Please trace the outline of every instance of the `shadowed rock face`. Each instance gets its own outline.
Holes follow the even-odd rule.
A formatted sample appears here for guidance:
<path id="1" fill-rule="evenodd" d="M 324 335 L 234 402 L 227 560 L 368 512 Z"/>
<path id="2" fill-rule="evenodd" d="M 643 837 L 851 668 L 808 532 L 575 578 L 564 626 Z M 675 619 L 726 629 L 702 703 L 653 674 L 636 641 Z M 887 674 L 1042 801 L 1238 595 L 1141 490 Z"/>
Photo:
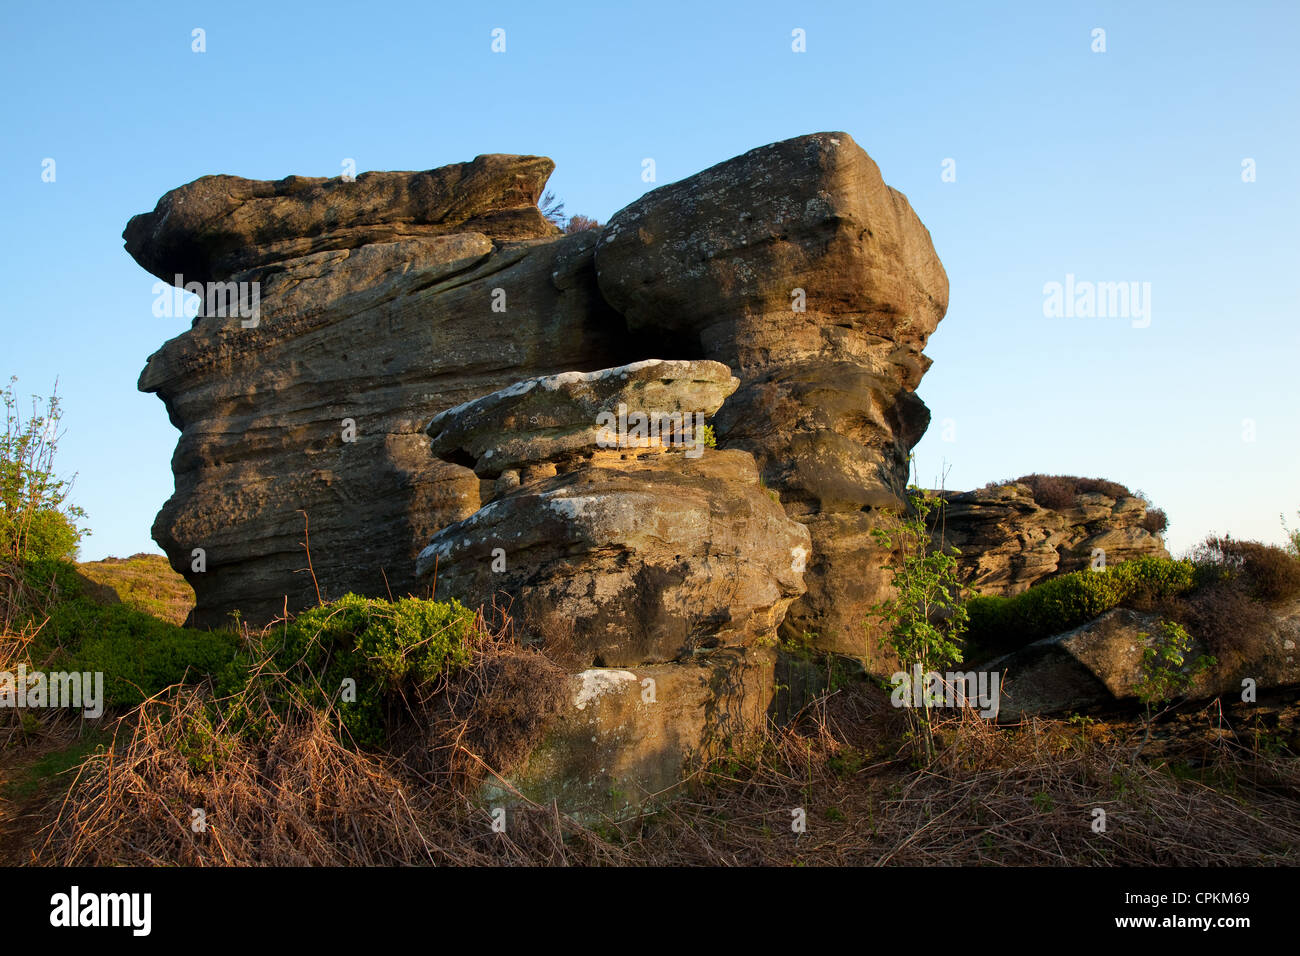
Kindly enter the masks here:
<path id="1" fill-rule="evenodd" d="M 947 309 L 948 282 L 927 232 L 902 194 L 886 186 L 869 156 L 846 133 L 820 133 L 766 146 L 649 193 L 614 216 L 601 234 L 595 262 L 601 291 L 633 329 L 652 329 L 678 339 L 682 348 L 728 365 L 742 382 L 716 418 L 720 443 L 753 453 L 767 484 L 777 490 L 788 513 L 813 534 L 807 595 L 791 608 L 785 630 L 816 632 L 820 646 L 885 664 L 865 627 L 868 607 L 887 593 L 886 555 L 870 543 L 869 530 L 881 521 L 880 509 L 902 509 L 909 451 L 927 427 L 929 412 L 913 392 L 931 361 L 920 352 Z"/>
<path id="2" fill-rule="evenodd" d="M 220 625 L 235 608 L 254 624 L 317 603 L 302 544 L 308 512 L 313 569 L 326 600 L 351 590 L 377 596 L 413 591 L 415 556 L 437 530 L 473 513 L 479 506 L 479 481 L 469 469 L 432 457 L 424 429 L 433 414 L 516 381 L 521 368 L 539 373 L 608 367 L 628 360 L 624 327 L 596 293 L 591 261 L 594 233 L 527 243 L 496 243 L 481 233 L 463 233 L 317 253 L 279 263 L 262 281 L 260 324 L 246 329 L 238 318 L 203 318 L 151 356 L 140 378 L 140 389 L 159 394 L 182 433 L 172 462 L 177 488 L 154 522 L 153 535 L 196 591 L 195 624 Z M 495 289 L 505 289 L 506 313 L 492 313 Z M 206 572 L 191 569 L 195 547 L 206 551 Z M 345 441 L 345 418 L 355 425 L 355 441 Z"/>

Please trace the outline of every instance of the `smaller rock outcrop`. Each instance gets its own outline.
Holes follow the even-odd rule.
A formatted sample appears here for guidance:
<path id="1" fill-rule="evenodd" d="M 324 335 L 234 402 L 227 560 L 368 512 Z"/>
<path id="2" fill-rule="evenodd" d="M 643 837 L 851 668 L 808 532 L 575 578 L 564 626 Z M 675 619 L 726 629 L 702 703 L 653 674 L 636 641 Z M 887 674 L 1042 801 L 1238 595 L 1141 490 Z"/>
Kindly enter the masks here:
<path id="1" fill-rule="evenodd" d="M 548 463 L 568 471 L 576 459 L 588 459 L 603 449 L 658 451 L 675 445 L 698 458 L 705 444 L 704 418 L 714 413 L 739 384 L 727 367 L 717 362 L 648 360 L 591 373 L 571 372 L 530 379 L 442 412 L 427 427 L 433 453 L 444 460 L 472 467 L 481 478 L 493 478 Z"/>
<path id="2" fill-rule="evenodd" d="M 1031 644 L 980 666 L 980 670 L 1001 673 L 1000 721 L 1015 721 L 1026 715 L 1134 706 L 1138 701 L 1137 690 L 1142 677 L 1143 653 L 1162 625 L 1159 615 L 1118 607 L 1078 628 Z M 1300 600 L 1271 609 L 1268 625 L 1263 629 L 1248 656 L 1227 666 L 1218 663 L 1197 674 L 1187 695 L 1193 699 L 1241 695 L 1243 679 L 1249 678 L 1260 688 L 1300 685 Z M 1208 652 L 1203 642 L 1193 638 L 1189 662 Z"/>
<path id="3" fill-rule="evenodd" d="M 945 503 L 941 530 L 945 541 L 962 551 L 957 563 L 966 583 L 982 595 L 1012 596 L 1049 577 L 1091 567 L 1100 552 L 1108 565 L 1146 556 L 1169 557 L 1161 538 L 1143 527 L 1147 517 L 1147 503 L 1136 496 L 1113 497 L 1093 492 L 1075 494 L 1070 508 L 1048 508 L 1036 503 L 1032 490 L 1024 483 L 1012 482 L 966 492 L 939 492 Z"/>
<path id="4" fill-rule="evenodd" d="M 482 509 L 437 533 L 418 559 L 417 576 L 434 584 L 435 596 L 454 596 L 469 604 L 508 604 L 516 617 L 543 634 L 561 632 L 585 666 L 625 667 L 682 660 L 722 647 L 750 645 L 772 639 L 790 603 L 803 592 L 802 574 L 810 551 L 810 536 L 761 485 L 753 457 L 744 451 L 707 449 L 703 422 L 737 385 L 727 368 L 717 363 L 652 361 L 591 373 L 567 373 L 525 381 L 441 414 L 428 425 L 435 452 L 492 480 Z"/>

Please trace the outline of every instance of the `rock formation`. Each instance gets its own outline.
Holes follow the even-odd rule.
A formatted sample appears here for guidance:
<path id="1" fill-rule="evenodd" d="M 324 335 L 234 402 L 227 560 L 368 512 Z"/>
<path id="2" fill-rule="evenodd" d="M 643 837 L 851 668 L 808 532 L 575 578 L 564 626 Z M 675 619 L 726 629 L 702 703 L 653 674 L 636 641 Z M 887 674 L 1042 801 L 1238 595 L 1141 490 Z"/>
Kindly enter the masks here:
<path id="1" fill-rule="evenodd" d="M 1027 715 L 1136 707 L 1144 650 L 1159 631 L 1161 616 L 1125 608 L 1117 608 L 1075 629 L 1034 643 L 983 665 L 979 668 L 1001 674 L 999 721 L 1014 722 Z M 1300 601 L 1291 601 L 1269 610 L 1267 624 L 1244 659 L 1212 666 L 1198 673 L 1186 695 L 1192 699 L 1241 696 L 1243 678 L 1251 678 L 1259 688 L 1300 685 Z M 1205 644 L 1193 638 L 1188 663 L 1206 653 Z"/>
<path id="2" fill-rule="evenodd" d="M 481 476 L 496 478 L 495 493 L 479 512 L 440 531 L 420 556 L 417 574 L 436 577 L 436 594 L 480 605 L 498 600 L 543 633 L 564 630 L 583 665 L 622 667 L 682 660 L 718 647 L 771 643 L 791 601 L 800 595 L 810 536 L 761 488 L 753 458 L 746 452 L 705 448 L 702 418 L 712 415 L 737 385 L 726 367 L 713 362 L 644 362 L 585 375 L 571 374 L 529 380 L 437 416 L 429 426 L 435 451 L 449 460 L 466 459 Z M 660 418 L 676 422 L 676 428 L 659 427 Z"/>
<path id="3" fill-rule="evenodd" d="M 177 489 L 155 520 L 154 536 L 197 592 L 192 624 L 221 624 L 234 609 L 256 625 L 348 591 L 378 596 L 428 589 L 472 603 L 505 603 L 531 639 L 561 636 L 574 658 L 573 699 L 511 785 L 588 801 L 572 787 L 647 794 L 674 781 L 684 758 L 763 718 L 772 699 L 777 630 L 889 669 L 867 624 L 867 607 L 888 593 L 886 558 L 870 533 L 903 505 L 908 455 L 930 418 L 914 391 L 930 362 L 921 351 L 947 308 L 947 280 L 924 226 L 847 133 L 821 133 L 763 147 L 640 198 L 599 230 L 563 237 L 535 208 L 552 163 L 537 156 L 493 156 L 421 173 L 366 173 L 354 181 L 293 178 L 267 183 L 214 175 L 174 190 L 125 229 L 128 252 L 164 282 L 211 284 L 195 324 L 149 358 L 139 388 L 159 394 L 181 434 L 173 461 Z M 226 314 L 221 294 L 255 287 L 258 315 Z M 628 426 L 639 414 L 663 427 Z"/>
<path id="4" fill-rule="evenodd" d="M 159 394 L 181 434 L 172 463 L 177 487 L 154 523 L 154 537 L 197 593 L 193 624 L 220 625 L 234 609 L 255 625 L 317 602 L 303 547 L 306 511 L 314 572 L 326 599 L 350 590 L 379 597 L 415 589 L 415 557 L 436 531 L 478 510 L 479 482 L 470 470 L 432 457 L 424 428 L 437 412 L 536 374 L 611 367 L 635 358 L 621 317 L 606 306 L 596 288 L 592 259 L 596 233 L 515 242 L 531 215 L 517 209 L 520 188 L 535 201 L 550 162 L 532 157 L 481 157 L 467 167 L 496 170 L 498 178 L 425 176 L 419 191 L 408 186 L 415 174 L 374 174 L 409 182 L 397 196 L 424 195 L 421 212 L 401 203 L 389 209 L 394 233 L 361 176 L 354 184 L 335 180 L 300 191 L 278 184 L 255 184 L 229 193 L 227 177 L 207 177 L 165 196 L 154 213 L 132 219 L 127 244 L 141 262 L 168 281 L 192 266 L 200 276 L 260 283 L 260 320 L 250 328 L 236 316 L 203 315 L 149 358 L 139 388 Z M 504 223 L 505 231 L 436 233 L 438 228 L 493 228 Z M 533 233 L 550 236 L 554 228 L 534 220 Z M 280 206 L 296 198 L 305 206 L 292 214 Z M 202 549 L 206 570 L 195 570 L 194 549 Z M 442 209 L 451 209 L 447 223 L 429 222 Z M 192 241 L 183 241 L 185 222 L 195 223 Z M 331 223 L 363 223 L 331 234 Z M 334 248 L 375 235 L 383 241 Z M 311 244 L 286 239 L 291 227 Z M 509 202 L 494 214 L 492 204 L 503 194 Z M 229 273 L 230 267 L 255 263 L 251 271 Z M 249 235 L 248 247 L 229 237 Z"/>
<path id="5" fill-rule="evenodd" d="M 1053 576 L 1090 567 L 1100 554 L 1108 565 L 1144 556 L 1169 557 L 1161 538 L 1143 528 L 1148 504 L 1135 496 L 1114 498 L 1098 493 L 1075 494 L 1073 506 L 1067 509 L 1046 508 L 1036 503 L 1030 489 L 1022 483 L 1013 482 L 966 492 L 940 492 L 944 502 L 943 538 L 962 552 L 957 561 L 964 581 L 980 594 L 1008 596 L 1020 593 L 1032 585 Z"/>
<path id="6" fill-rule="evenodd" d="M 273 183 L 226 175 L 206 176 L 166 194 L 152 213 L 132 217 L 123 234 L 127 250 L 147 270 L 167 282 L 182 273 L 187 281 L 221 281 L 250 269 L 275 265 L 321 252 L 354 250 L 364 246 L 453 234 L 480 234 L 495 240 L 522 240 L 558 236 L 559 230 L 542 215 L 536 204 L 554 163 L 544 157 L 493 155 L 424 172 L 367 172 L 351 180 L 291 176 Z"/>
<path id="7" fill-rule="evenodd" d="M 885 510 L 901 508 L 908 452 L 927 426 L 928 412 L 913 392 L 930 361 L 920 351 L 947 307 L 947 280 L 926 231 L 902 195 L 886 186 L 868 155 L 845 133 L 821 133 L 763 147 L 642 197 L 599 230 L 562 238 L 533 208 L 552 164 L 540 157 L 490 156 L 424 173 L 370 173 L 351 182 L 293 177 L 273 183 L 209 176 L 165 195 L 153 213 L 133 218 L 125 233 L 131 255 L 165 281 L 259 282 L 261 316 L 254 328 L 228 315 L 205 314 L 148 360 L 139 387 L 159 394 L 182 433 L 173 462 L 177 489 L 155 522 L 154 536 L 196 590 L 195 624 L 216 624 L 235 608 L 255 624 L 316 601 L 302 545 L 308 518 L 314 574 L 326 598 L 350 590 L 379 595 L 415 588 L 415 556 L 438 531 L 477 512 L 484 487 L 461 458 L 436 459 L 420 431 L 437 413 L 532 377 L 616 367 L 644 359 L 712 359 L 732 369 L 740 384 L 715 417 L 719 448 L 753 455 L 762 481 L 812 537 L 803 594 L 784 616 L 786 633 L 815 633 L 820 646 L 874 661 L 878 649 L 864 627 L 867 607 L 887 592 L 885 557 L 869 534 Z M 730 463 L 726 481 L 745 483 L 743 459 L 709 456 Z M 194 549 L 203 549 L 207 570 L 195 571 Z"/>
<path id="8" fill-rule="evenodd" d="M 869 534 L 885 510 L 902 510 L 909 452 L 927 427 L 930 413 L 913 392 L 930 363 L 921 350 L 947 309 L 948 281 L 925 229 L 903 195 L 885 185 L 875 164 L 846 133 L 821 133 L 766 146 L 649 193 L 612 217 L 600 236 L 595 258 L 600 291 L 634 330 L 652 330 L 676 342 L 685 354 L 707 357 L 729 366 L 742 382 L 716 418 L 720 446 L 752 452 L 767 485 L 777 491 L 788 514 L 808 527 L 812 540 L 805 596 L 792 607 L 783 627 L 791 634 L 815 633 L 818 646 L 882 664 L 876 640 L 865 629 L 868 607 L 887 593 L 886 558 Z"/>

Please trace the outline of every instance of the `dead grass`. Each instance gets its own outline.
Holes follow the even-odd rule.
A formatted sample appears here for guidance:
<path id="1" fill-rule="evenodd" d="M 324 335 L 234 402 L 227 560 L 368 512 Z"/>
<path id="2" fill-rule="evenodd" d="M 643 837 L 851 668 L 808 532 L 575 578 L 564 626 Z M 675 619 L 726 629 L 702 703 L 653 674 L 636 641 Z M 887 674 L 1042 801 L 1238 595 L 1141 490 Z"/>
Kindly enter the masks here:
<path id="1" fill-rule="evenodd" d="M 1160 757 L 1134 762 L 1135 725 L 1038 721 L 1000 730 L 969 714 L 939 727 L 940 757 L 927 768 L 913 767 L 897 713 L 875 688 L 859 686 L 816 702 L 792 727 L 736 743 L 728 756 L 698 769 L 682 792 L 652 812 L 625 822 L 581 826 L 551 808 L 521 801 L 509 811 L 505 833 L 493 832 L 491 810 L 475 801 L 474 773 L 425 772 L 394 756 L 359 752 L 338 742 L 337 721 L 319 712 L 282 721 L 258 748 L 242 742 L 230 727 L 203 728 L 203 698 L 191 691 L 152 701 L 121 722 L 112 748 L 84 764 L 40 855 L 41 862 L 62 864 L 315 865 L 1057 865 L 1199 866 L 1297 864 L 1300 845 L 1300 773 L 1294 756 L 1269 755 L 1246 748 L 1211 711 L 1181 718 L 1197 731 L 1166 739 Z M 469 746 L 477 717 L 472 709 L 438 725 L 444 747 L 464 749 L 458 766 L 488 760 Z M 495 694 L 515 685 L 491 679 L 486 666 L 463 686 L 461 703 L 476 685 Z M 192 832 L 192 809 L 205 809 L 207 832 Z M 806 832 L 790 828 L 797 808 L 806 813 Z M 1095 808 L 1106 811 L 1106 831 L 1094 832 Z"/>
<path id="2" fill-rule="evenodd" d="M 904 762 L 867 758 L 858 769 L 843 760 L 843 734 L 831 700 L 822 713 L 775 738 L 752 767 L 741 771 L 724 763 L 700 775 L 696 794 L 667 808 L 638 836 L 650 862 L 710 865 L 910 865 L 1158 866 L 1293 865 L 1300 861 L 1300 770 L 1294 757 L 1262 756 L 1224 738 L 1186 753 L 1133 763 L 1135 726 L 1081 728 L 1062 721 L 1039 721 L 1001 730 L 969 714 L 941 726 L 939 759 L 926 768 L 908 768 Z M 792 832 L 792 810 L 806 811 L 807 832 Z M 1093 831 L 1096 808 L 1106 812 L 1106 831 Z"/>

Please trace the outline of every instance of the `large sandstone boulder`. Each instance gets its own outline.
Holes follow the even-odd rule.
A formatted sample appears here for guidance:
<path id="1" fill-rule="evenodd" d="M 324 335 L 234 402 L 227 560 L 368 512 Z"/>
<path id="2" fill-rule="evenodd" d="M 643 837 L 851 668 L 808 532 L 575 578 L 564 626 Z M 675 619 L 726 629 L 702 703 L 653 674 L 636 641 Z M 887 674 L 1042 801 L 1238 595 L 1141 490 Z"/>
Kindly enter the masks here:
<path id="1" fill-rule="evenodd" d="M 810 533 L 809 593 L 789 610 L 785 631 L 818 633 L 821 645 L 875 662 L 879 649 L 865 629 L 867 607 L 888 592 L 885 557 L 869 538 L 887 510 L 901 507 L 908 452 L 926 426 L 929 412 L 912 393 L 930 361 L 920 351 L 946 309 L 947 281 L 924 228 L 901 195 L 884 184 L 874 164 L 846 133 L 822 133 L 764 147 L 648 194 L 614 217 L 604 230 L 560 238 L 534 207 L 552 163 L 541 157 L 490 156 L 423 173 L 371 173 L 352 181 L 293 178 L 271 183 L 212 176 L 173 191 L 126 229 L 127 248 L 149 271 L 168 280 L 260 283 L 260 320 L 207 314 L 150 358 L 139 387 L 159 394 L 182 433 L 173 462 L 177 489 L 155 522 L 155 537 L 196 590 L 195 623 L 218 623 L 237 608 L 254 624 L 316 602 L 316 582 L 326 598 L 351 590 L 380 595 L 415 588 L 415 556 L 439 530 L 470 516 L 532 466 L 499 469 L 467 448 L 438 461 L 419 431 L 438 413 L 531 377 L 616 367 L 648 358 L 721 361 L 740 383 L 715 419 L 720 446 L 753 454 L 763 483 Z M 309 519 L 313 583 L 302 547 Z"/>
<path id="2" fill-rule="evenodd" d="M 600 416 L 618 409 L 626 419 L 641 414 L 711 414 L 736 385 L 725 367 L 709 362 L 654 362 L 586 375 L 561 375 L 521 383 L 438 416 L 429 426 L 437 453 L 453 457 L 469 453 L 479 473 L 498 477 L 501 492 L 473 515 L 440 531 L 420 555 L 417 574 L 433 584 L 435 595 L 507 606 L 532 629 L 548 635 L 561 630 L 584 665 L 621 667 L 686 659 L 710 648 L 771 642 L 789 604 L 803 592 L 802 575 L 810 544 L 808 533 L 761 487 L 753 456 L 738 450 L 716 451 L 695 440 L 683 443 L 601 433 Z"/>
<path id="3" fill-rule="evenodd" d="M 887 593 L 888 580 L 878 548 L 845 546 L 844 539 L 865 543 L 885 510 L 902 509 L 909 451 L 928 424 L 929 413 L 913 392 L 930 361 L 920 352 L 946 310 L 949 285 L 926 230 L 901 194 L 885 185 L 872 159 L 845 133 L 818 133 L 763 147 L 651 192 L 615 215 L 601 233 L 595 262 L 601 291 L 634 330 L 654 330 L 685 355 L 701 356 L 727 364 L 742 382 L 716 419 L 720 444 L 753 453 L 766 483 L 779 493 L 787 512 L 813 533 L 807 595 L 792 607 L 786 630 L 815 632 L 822 647 L 870 660 L 879 671 L 890 666 L 866 627 L 869 605 Z"/>
<path id="4" fill-rule="evenodd" d="M 1161 538 L 1143 528 L 1148 508 L 1143 500 L 1133 496 L 1114 498 L 1098 493 L 1077 494 L 1069 508 L 1056 509 L 1039 506 L 1026 484 L 1012 482 L 966 492 L 939 492 L 944 501 L 943 540 L 960 550 L 959 568 L 965 582 L 980 594 L 1008 596 L 1020 593 L 1032 585 L 1053 576 L 1090 567 L 1099 551 L 1108 565 L 1142 557 L 1169 557 Z"/>
<path id="5" fill-rule="evenodd" d="M 642 810 L 680 784 L 684 767 L 720 754 L 727 745 L 763 724 L 773 695 L 773 651 L 728 649 L 697 657 L 685 663 L 618 668 L 594 668 L 571 676 L 567 705 L 547 729 L 544 739 L 520 766 L 504 778 L 489 779 L 483 796 L 492 804 L 512 804 L 522 797 L 544 805 L 553 802 L 576 816 L 596 820 L 619 817 Z"/>

